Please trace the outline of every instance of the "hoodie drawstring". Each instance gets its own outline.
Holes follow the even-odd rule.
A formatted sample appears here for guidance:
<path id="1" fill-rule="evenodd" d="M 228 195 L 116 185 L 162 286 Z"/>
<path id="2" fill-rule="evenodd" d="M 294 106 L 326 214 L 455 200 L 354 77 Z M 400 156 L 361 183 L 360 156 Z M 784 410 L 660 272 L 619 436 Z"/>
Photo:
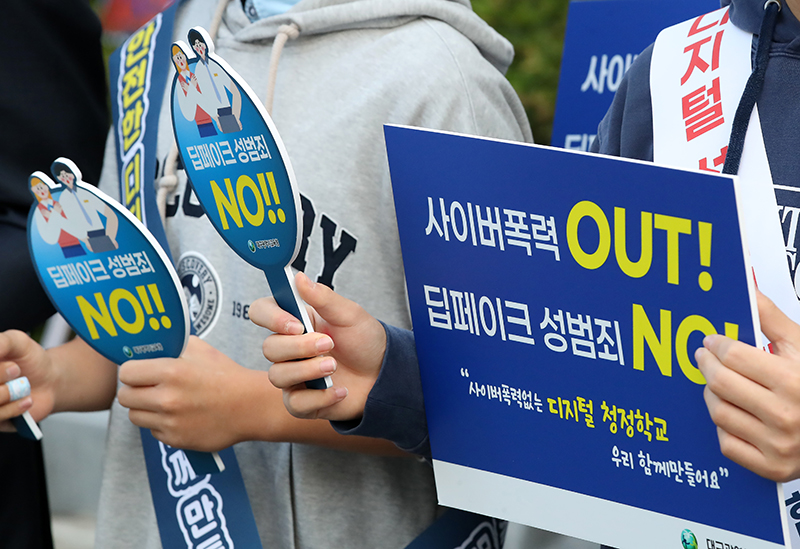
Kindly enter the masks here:
<path id="1" fill-rule="evenodd" d="M 173 139 L 173 144 L 167 157 L 164 169 L 164 174 L 159 180 L 158 190 L 156 196 L 157 209 L 163 225 L 166 219 L 166 203 L 168 195 L 174 191 L 178 187 L 177 169 L 178 147 Z"/>
<path id="2" fill-rule="evenodd" d="M 271 54 L 266 95 L 264 104 L 267 111 L 271 116 L 279 60 L 284 46 L 288 40 L 298 38 L 300 31 L 296 24 L 292 23 L 288 25 L 280 25 L 273 46 Z M 177 189 L 178 183 L 177 173 L 178 151 L 177 144 L 174 140 L 164 166 L 164 174 L 158 181 L 158 188 L 156 196 L 156 201 L 158 212 L 163 224 L 166 224 L 166 205 L 167 197 Z M 219 0 L 215 12 L 209 25 L 208 32 L 212 39 L 216 38 L 226 7 L 230 0 Z"/>
<path id="3" fill-rule="evenodd" d="M 296 39 L 299 35 L 299 28 L 296 24 L 292 23 L 288 25 L 281 25 L 278 29 L 277 35 L 274 41 L 271 53 L 267 88 L 264 105 L 271 117 L 273 103 L 278 64 L 284 46 L 289 39 Z"/>
<path id="4" fill-rule="evenodd" d="M 207 30 L 212 39 L 216 38 L 223 16 L 229 0 L 219 0 L 214 13 L 212 17 L 211 21 Z"/>
<path id="5" fill-rule="evenodd" d="M 763 87 L 765 74 L 769 58 L 769 50 L 772 42 L 778 14 L 781 9 L 780 0 L 767 0 L 764 6 L 764 13 L 760 30 L 753 70 L 747 82 L 734 117 L 724 166 L 722 172 L 724 174 L 736 175 L 739 170 L 746 134 L 753 109 L 759 98 Z"/>

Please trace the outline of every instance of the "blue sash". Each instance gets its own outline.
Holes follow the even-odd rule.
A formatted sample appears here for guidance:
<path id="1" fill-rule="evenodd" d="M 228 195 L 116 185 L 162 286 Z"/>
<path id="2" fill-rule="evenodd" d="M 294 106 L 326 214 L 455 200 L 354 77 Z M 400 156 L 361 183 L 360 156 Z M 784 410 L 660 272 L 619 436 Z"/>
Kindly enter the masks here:
<path id="1" fill-rule="evenodd" d="M 505 521 L 455 509 L 448 509 L 443 515 L 410 544 L 405 549 L 502 549 L 507 525 Z"/>
<path id="2" fill-rule="evenodd" d="M 113 124 L 116 145 L 120 187 L 120 202 L 148 227 L 168 254 L 169 249 L 164 228 L 157 210 L 154 185 L 158 121 L 169 69 L 169 56 L 177 2 L 136 31 L 109 59 L 109 69 Z M 226 467 L 223 473 L 197 475 L 184 451 L 170 447 L 156 440 L 148 430 L 140 429 L 150 487 L 156 513 L 162 547 L 170 549 L 178 548 L 217 549 L 237 547 L 260 548 L 261 544 L 252 511 L 233 448 L 218 452 Z"/>

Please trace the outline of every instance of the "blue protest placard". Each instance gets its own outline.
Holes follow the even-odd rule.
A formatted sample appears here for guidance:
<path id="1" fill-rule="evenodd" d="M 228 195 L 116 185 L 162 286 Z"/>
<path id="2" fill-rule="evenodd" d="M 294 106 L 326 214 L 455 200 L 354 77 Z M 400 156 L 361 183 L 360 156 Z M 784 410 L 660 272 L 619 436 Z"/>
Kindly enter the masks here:
<path id="1" fill-rule="evenodd" d="M 624 75 L 640 52 L 654 41 L 659 31 L 671 25 L 719 8 L 719 0 L 675 0 L 668 2 L 657 2 L 649 0 L 573 0 L 569 7 L 551 144 L 563 148 L 586 151 L 594 137 L 599 123 L 607 111 Z"/>
<path id="2" fill-rule="evenodd" d="M 173 129 L 181 160 L 200 204 L 215 228 L 229 246 L 248 263 L 264 271 L 274 298 L 279 306 L 303 322 L 306 331 L 314 331 L 307 313 L 296 291 L 290 266 L 300 249 L 301 222 L 299 194 L 289 159 L 282 141 L 268 113 L 242 77 L 214 52 L 214 43 L 203 27 L 193 27 L 187 35 L 190 46 L 181 41 L 173 43 L 171 54 L 175 72 L 171 92 Z M 324 377 L 306 384 L 312 388 L 324 389 L 331 386 L 330 378 Z"/>
<path id="3" fill-rule="evenodd" d="M 41 283 L 54 305 L 77 334 L 98 352 L 116 364 L 137 358 L 179 357 L 188 340 L 189 330 L 188 312 L 180 283 L 160 245 L 131 213 L 96 188 L 82 182 L 80 170 L 69 159 L 59 158 L 53 163 L 51 170 L 59 185 L 42 172 L 35 172 L 29 177 L 30 189 L 36 200 L 30 211 L 28 222 L 28 238 L 31 254 Z"/>
<path id="4" fill-rule="evenodd" d="M 779 487 L 724 458 L 703 399 L 704 380 L 692 357 L 705 334 L 721 333 L 751 344 L 758 344 L 753 284 L 742 239 L 734 178 L 670 169 L 649 164 L 543 147 L 389 126 L 385 132 L 411 310 L 422 378 L 438 494 L 442 504 L 546 529 L 624 549 L 643 546 L 672 549 L 693 536 L 701 546 L 783 547 L 785 524 Z"/>

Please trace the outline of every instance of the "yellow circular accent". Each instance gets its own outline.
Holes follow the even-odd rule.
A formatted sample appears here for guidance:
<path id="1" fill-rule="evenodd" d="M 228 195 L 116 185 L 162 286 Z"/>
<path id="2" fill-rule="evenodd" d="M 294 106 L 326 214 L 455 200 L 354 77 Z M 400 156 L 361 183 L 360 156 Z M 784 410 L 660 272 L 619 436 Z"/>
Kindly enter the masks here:
<path id="1" fill-rule="evenodd" d="M 152 330 L 156 331 L 160 329 L 160 325 L 157 319 L 156 319 L 152 317 L 149 319 L 149 323 Z"/>
<path id="2" fill-rule="evenodd" d="M 281 223 L 285 223 L 286 219 L 286 217 L 285 212 L 281 209 L 283 208 L 279 208 L 278 211 L 278 217 Z"/>
<path id="3" fill-rule="evenodd" d="M 272 224 L 275 224 L 277 220 L 276 215 L 274 211 L 270 209 L 268 213 L 269 219 Z"/>
<path id="4" fill-rule="evenodd" d="M 161 322 L 163 326 L 167 329 L 171 328 L 172 324 L 170 318 L 166 316 L 162 316 L 161 318 Z"/>

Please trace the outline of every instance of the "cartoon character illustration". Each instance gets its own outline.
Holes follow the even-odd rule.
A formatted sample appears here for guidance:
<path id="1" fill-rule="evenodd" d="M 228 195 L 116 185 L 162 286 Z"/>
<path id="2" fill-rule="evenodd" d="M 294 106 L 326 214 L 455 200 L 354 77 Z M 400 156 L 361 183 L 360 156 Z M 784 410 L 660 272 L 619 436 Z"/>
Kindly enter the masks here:
<path id="1" fill-rule="evenodd" d="M 118 228 L 118 218 L 113 209 L 93 194 L 77 186 L 76 181 L 81 180 L 80 170 L 69 160 L 65 158 L 58 158 L 51 166 L 51 174 L 62 183 L 62 189 L 58 199 L 66 219 L 62 229 L 78 238 L 91 252 L 100 253 L 117 249 L 118 245 L 115 239 Z M 105 216 L 105 223 L 100 219 L 100 215 Z"/>
<path id="2" fill-rule="evenodd" d="M 241 93 L 236 85 L 219 63 L 213 59 L 209 57 L 209 40 L 204 30 L 195 28 L 189 31 L 188 36 L 189 43 L 197 56 L 194 66 L 194 74 L 198 85 L 197 104 L 214 119 L 221 133 L 234 133 L 242 130 L 240 119 L 241 111 Z"/>
<path id="3" fill-rule="evenodd" d="M 177 99 L 183 116 L 188 120 L 194 120 L 201 138 L 217 135 L 213 119 L 199 104 L 201 92 L 196 75 L 190 70 L 186 54 L 180 45 L 172 44 L 172 58 L 178 77 L 178 82 L 183 93 L 176 92 Z"/>
<path id="4" fill-rule="evenodd" d="M 46 243 L 59 245 L 65 258 L 75 257 L 87 254 L 79 239 L 64 228 L 68 225 L 66 215 L 60 203 L 52 197 L 50 185 L 41 177 L 35 173 L 29 177 L 30 191 L 38 201 L 34 214 L 34 221 L 38 233 Z"/>
<path id="5" fill-rule="evenodd" d="M 37 211 L 41 214 L 45 221 L 49 221 L 51 214 L 64 215 L 59 203 L 52 198 L 49 186 L 38 177 L 32 176 L 29 178 L 30 186 L 30 190 L 38 202 Z"/>

